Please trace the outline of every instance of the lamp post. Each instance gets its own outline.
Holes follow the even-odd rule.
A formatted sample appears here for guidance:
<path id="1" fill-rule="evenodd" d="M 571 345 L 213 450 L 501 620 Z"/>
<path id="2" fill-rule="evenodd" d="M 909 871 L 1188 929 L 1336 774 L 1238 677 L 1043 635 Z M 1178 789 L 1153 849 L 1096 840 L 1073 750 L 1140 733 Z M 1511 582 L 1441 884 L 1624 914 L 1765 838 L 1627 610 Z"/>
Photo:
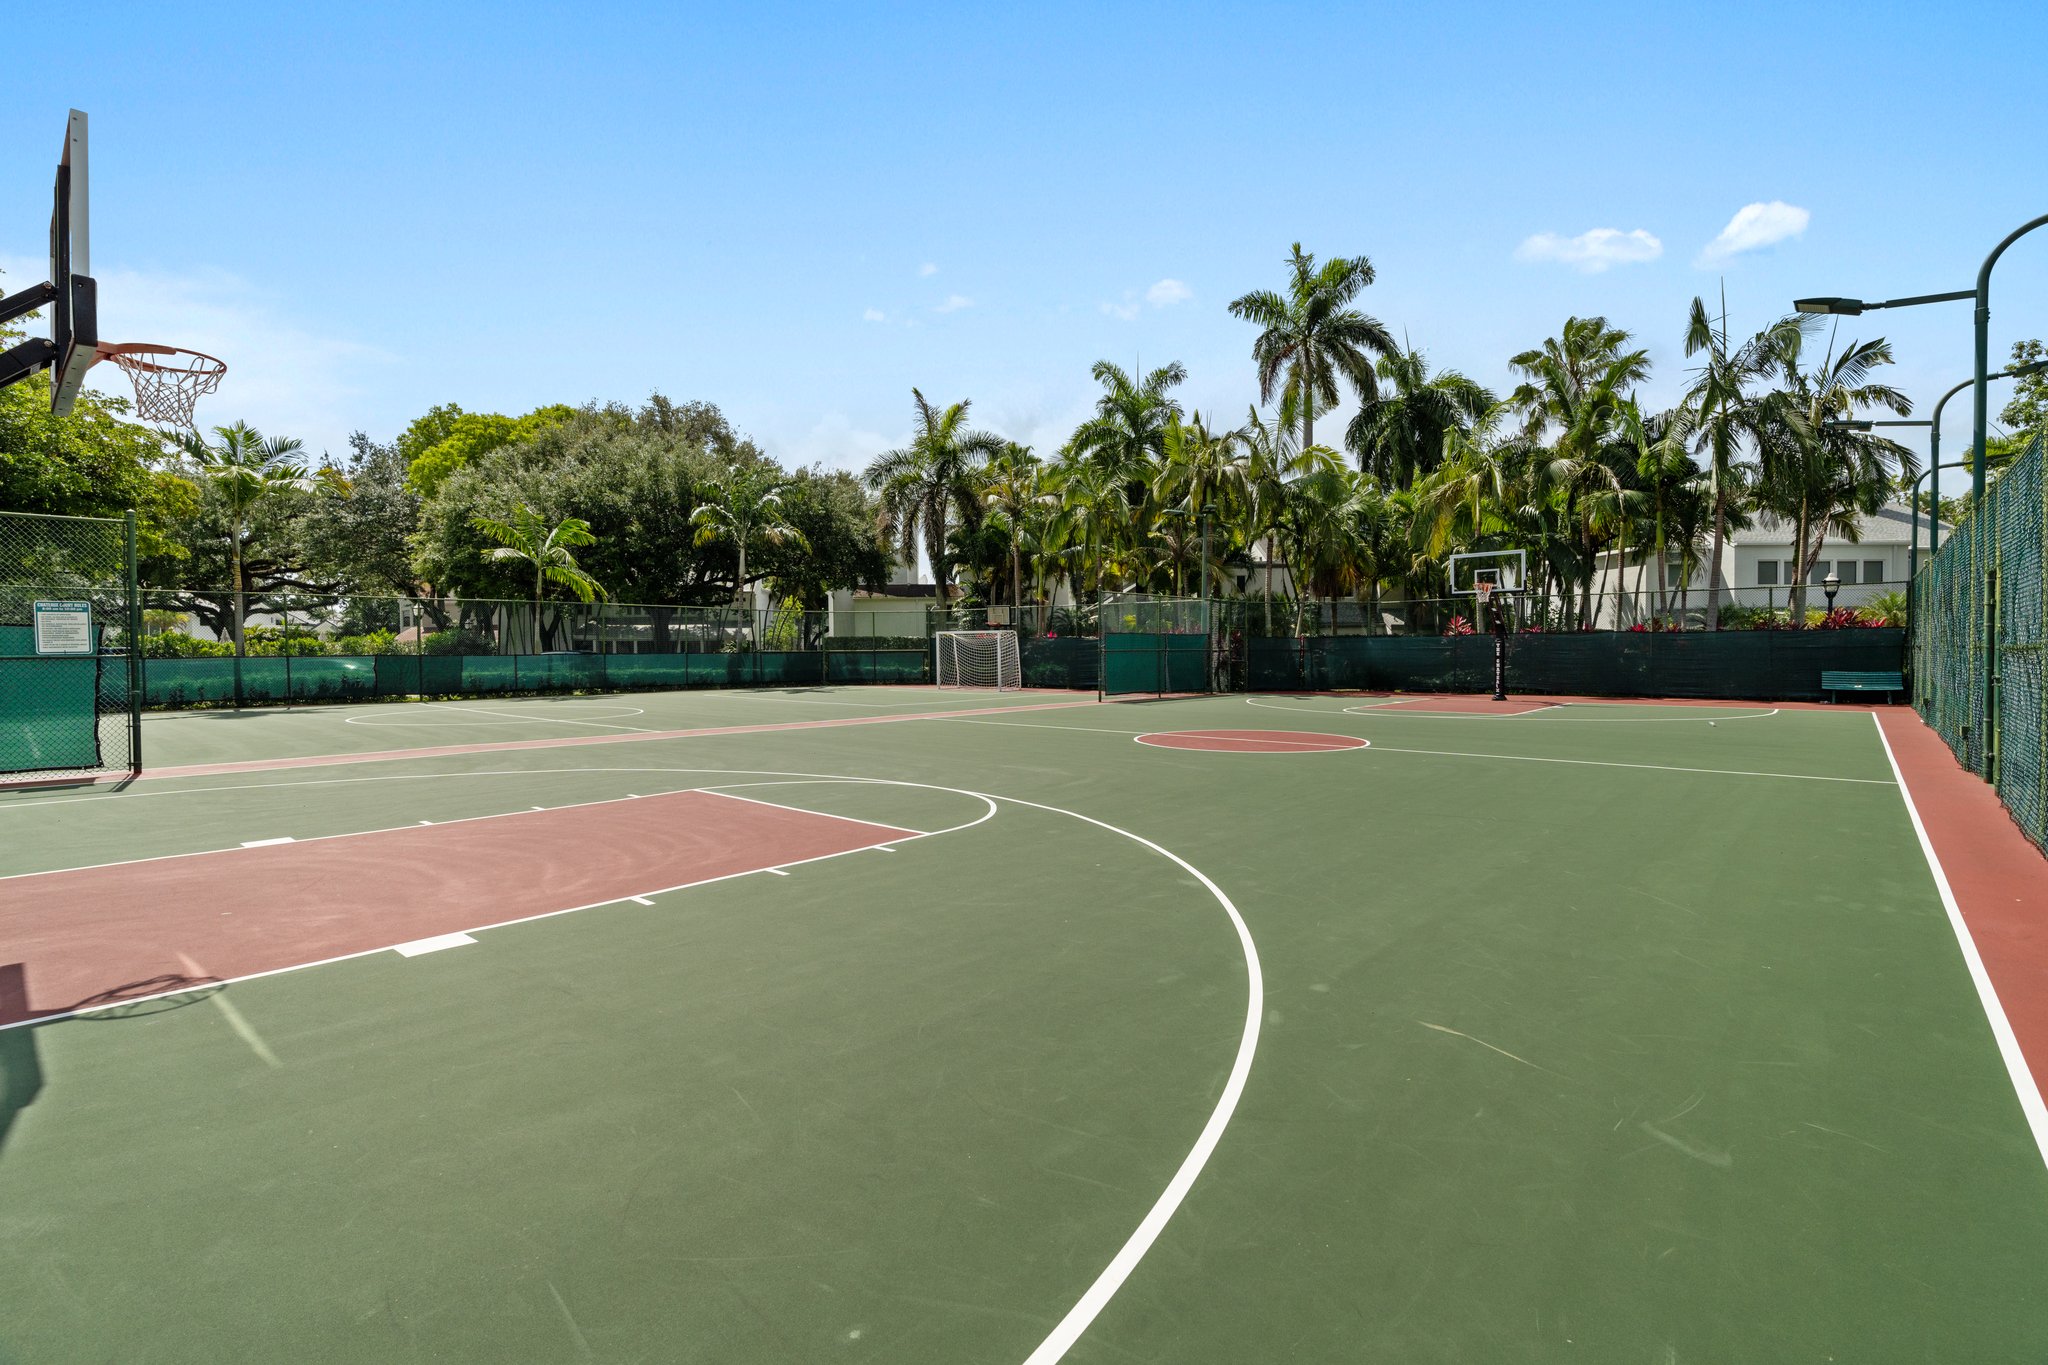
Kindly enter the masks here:
<path id="1" fill-rule="evenodd" d="M 1913 507 L 1915 526 L 1910 549 L 1916 555 L 1918 550 L 1917 501 L 1919 482 L 1931 474 L 1929 555 L 1938 550 L 1939 486 L 1938 470 L 1945 468 L 1967 468 L 1973 461 L 1965 460 L 1944 464 L 1939 461 L 1942 414 L 1946 403 L 1964 389 L 1972 387 L 1974 380 L 1965 380 L 1948 389 L 1935 403 L 1931 420 L 1881 420 L 1847 419 L 1825 423 L 1830 427 L 1850 430 L 1867 431 L 1877 427 L 1929 427 L 1929 466 L 1914 482 Z M 1991 379 L 2026 376 L 2048 370 L 2048 359 L 2006 368 L 1991 375 Z"/>
<path id="2" fill-rule="evenodd" d="M 1795 301 L 1795 308 L 1802 313 L 1856 315 L 1868 310 L 1974 298 L 1974 353 L 1972 475 L 1972 508 L 1981 508 L 1987 480 L 1987 449 L 1989 357 L 1990 278 L 1997 261 L 2018 238 L 2048 224 L 2048 213 L 2026 221 L 2002 238 L 1982 262 L 1974 290 L 1902 298 L 1874 303 L 1839 297 L 1820 297 Z M 1985 592 L 1984 639 L 1984 691 L 1985 779 L 1995 782 L 1997 775 L 1996 725 L 1997 651 L 1992 631 L 1995 591 Z"/>
<path id="3" fill-rule="evenodd" d="M 1831 567 L 1829 573 L 1824 577 L 1822 584 L 1828 612 L 1832 616 L 1835 601 L 1841 585 L 1837 572 Z"/>

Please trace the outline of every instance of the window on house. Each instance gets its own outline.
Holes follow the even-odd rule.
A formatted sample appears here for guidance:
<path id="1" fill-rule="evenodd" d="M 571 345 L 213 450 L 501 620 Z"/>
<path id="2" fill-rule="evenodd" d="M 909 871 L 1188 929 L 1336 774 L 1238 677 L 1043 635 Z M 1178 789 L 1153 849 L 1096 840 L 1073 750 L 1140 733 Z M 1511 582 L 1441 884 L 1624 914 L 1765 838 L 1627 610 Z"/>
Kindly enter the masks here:
<path id="1" fill-rule="evenodd" d="M 1780 581 L 1780 567 L 1778 561 L 1760 560 L 1756 566 L 1758 586 L 1777 586 Z"/>
<path id="2" fill-rule="evenodd" d="M 1881 559 L 1862 561 L 1862 581 L 1867 584 L 1884 582 L 1887 577 L 1887 570 L 1886 561 Z"/>
<path id="3" fill-rule="evenodd" d="M 1786 560 L 1780 562 L 1781 572 L 1781 582 L 1786 585 L 1791 585 L 1797 581 L 1797 572 L 1796 561 Z"/>
<path id="4" fill-rule="evenodd" d="M 1820 560 L 1815 562 L 1808 574 L 1807 581 L 1809 585 L 1820 586 L 1834 567 L 1831 561 Z"/>
<path id="5" fill-rule="evenodd" d="M 1858 582 L 1857 572 L 1859 567 L 1856 561 L 1841 561 L 1837 567 L 1839 581 L 1844 585 L 1852 585 Z"/>
<path id="6" fill-rule="evenodd" d="M 1667 561 L 1666 569 L 1666 589 L 1679 589 L 1684 587 L 1686 577 L 1682 561 L 1674 559 Z"/>

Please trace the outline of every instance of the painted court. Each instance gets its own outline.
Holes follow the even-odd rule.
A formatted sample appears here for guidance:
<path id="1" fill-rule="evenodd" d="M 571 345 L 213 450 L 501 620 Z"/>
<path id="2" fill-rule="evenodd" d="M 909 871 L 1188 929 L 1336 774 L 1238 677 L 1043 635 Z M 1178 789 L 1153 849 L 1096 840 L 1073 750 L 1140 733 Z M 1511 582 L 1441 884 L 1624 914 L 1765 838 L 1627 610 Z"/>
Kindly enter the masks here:
<path id="1" fill-rule="evenodd" d="M 1382 1361 L 2038 1361 L 2048 1356 L 2048 1112 L 2048 866 L 1909 709 L 1324 695 L 1213 696 L 1134 702 L 873 686 L 152 714 L 140 781 L 0 792 L 0 1360 L 1129 1362 Z"/>

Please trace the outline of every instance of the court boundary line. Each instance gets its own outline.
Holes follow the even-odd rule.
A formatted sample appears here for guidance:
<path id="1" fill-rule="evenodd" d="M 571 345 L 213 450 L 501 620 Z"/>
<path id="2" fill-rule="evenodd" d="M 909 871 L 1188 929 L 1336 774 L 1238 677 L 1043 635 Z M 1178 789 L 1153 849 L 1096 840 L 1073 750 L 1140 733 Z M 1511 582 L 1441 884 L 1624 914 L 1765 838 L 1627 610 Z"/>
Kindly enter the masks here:
<path id="1" fill-rule="evenodd" d="M 1910 789 L 1877 713 L 1870 714 L 1899 792 L 1980 1003 L 2044 1166 L 2048 1166 L 2048 1107 L 1998 995 Z"/>

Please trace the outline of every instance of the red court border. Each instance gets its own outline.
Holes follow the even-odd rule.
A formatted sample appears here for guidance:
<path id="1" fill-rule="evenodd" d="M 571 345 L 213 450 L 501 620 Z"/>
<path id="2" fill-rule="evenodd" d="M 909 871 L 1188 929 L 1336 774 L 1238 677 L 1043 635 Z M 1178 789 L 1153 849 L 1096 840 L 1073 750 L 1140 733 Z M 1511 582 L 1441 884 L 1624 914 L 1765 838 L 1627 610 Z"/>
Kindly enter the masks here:
<path id="1" fill-rule="evenodd" d="M 922 838 L 916 831 L 694 789 L 687 791 L 9 877 L 0 880 L 0 1028 L 376 952 L 425 939 L 492 928 Z M 564 850 L 603 850 L 600 857 L 563 857 Z"/>
<path id="2" fill-rule="evenodd" d="M 1150 747 L 1188 751 L 1240 753 L 1307 753 L 1340 752 L 1370 747 L 1369 741 L 1359 737 L 1334 733 L 1274 730 L 1191 730 L 1163 732 L 1149 732 L 1135 736 L 1136 743 Z"/>
<path id="3" fill-rule="evenodd" d="M 1990 786 L 1961 765 L 1938 734 L 1907 706 L 1874 708 L 1876 721 L 1885 737 L 2029 1071 L 2039 1088 L 2048 1078 L 2048 859 L 2023 835 Z"/>

